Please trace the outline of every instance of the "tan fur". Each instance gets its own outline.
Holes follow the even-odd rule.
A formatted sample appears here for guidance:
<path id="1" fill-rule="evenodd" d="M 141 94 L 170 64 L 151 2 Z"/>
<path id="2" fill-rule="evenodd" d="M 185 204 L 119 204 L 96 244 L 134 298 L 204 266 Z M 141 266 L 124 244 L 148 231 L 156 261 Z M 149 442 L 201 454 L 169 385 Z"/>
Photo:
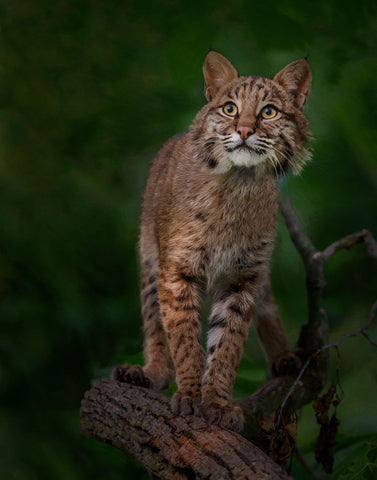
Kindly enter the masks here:
<path id="1" fill-rule="evenodd" d="M 230 62 L 213 50 L 207 55 L 203 68 L 208 102 L 197 115 L 189 131 L 169 140 L 156 157 L 149 176 L 144 198 L 140 240 L 142 313 L 144 321 L 146 365 L 142 368 L 125 364 L 114 371 L 114 378 L 158 389 L 166 388 L 176 372 L 178 390 L 171 401 L 174 411 L 181 414 L 201 413 L 211 422 L 239 431 L 243 424 L 242 411 L 232 403 L 233 384 L 251 321 L 255 324 L 273 375 L 297 367 L 299 361 L 290 350 L 272 296 L 270 285 L 270 262 L 277 224 L 277 174 L 290 170 L 297 173 L 310 156 L 307 149 L 307 121 L 301 111 L 309 92 L 311 75 L 308 63 L 304 59 L 293 62 L 271 79 L 256 77 L 239 77 Z M 212 295 L 213 305 L 209 320 L 207 353 L 200 343 L 200 298 L 204 293 Z M 233 106 L 226 111 L 238 111 L 232 118 L 222 109 L 230 101 Z M 261 112 L 266 106 L 268 115 L 277 113 L 274 118 L 264 119 Z"/>

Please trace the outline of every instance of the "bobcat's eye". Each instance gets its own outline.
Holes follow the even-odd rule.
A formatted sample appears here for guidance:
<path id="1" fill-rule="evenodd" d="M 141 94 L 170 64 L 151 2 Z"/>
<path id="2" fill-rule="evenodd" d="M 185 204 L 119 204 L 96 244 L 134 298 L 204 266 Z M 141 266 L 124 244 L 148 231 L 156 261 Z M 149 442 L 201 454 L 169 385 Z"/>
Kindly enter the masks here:
<path id="1" fill-rule="evenodd" d="M 227 115 L 227 116 L 234 117 L 238 114 L 238 109 L 236 105 L 234 103 L 228 102 L 222 108 L 223 113 Z"/>
<path id="2" fill-rule="evenodd" d="M 264 107 L 261 112 L 261 115 L 263 119 L 271 119 L 277 116 L 278 110 L 274 107 L 272 105 L 268 105 Z"/>

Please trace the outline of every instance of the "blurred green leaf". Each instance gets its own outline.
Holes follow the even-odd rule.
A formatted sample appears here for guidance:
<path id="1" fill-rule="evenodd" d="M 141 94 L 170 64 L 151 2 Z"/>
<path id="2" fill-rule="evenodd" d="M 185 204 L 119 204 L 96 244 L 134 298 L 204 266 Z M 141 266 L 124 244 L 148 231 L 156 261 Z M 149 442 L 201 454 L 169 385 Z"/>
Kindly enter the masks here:
<path id="1" fill-rule="evenodd" d="M 356 480 L 361 479 L 372 480 L 376 478 L 377 470 L 377 437 L 376 435 L 364 438 L 360 438 L 356 436 L 349 439 L 342 449 L 342 444 L 338 445 L 337 450 L 337 455 L 344 458 L 335 469 L 333 473 L 329 476 L 329 479 L 334 480 Z"/>

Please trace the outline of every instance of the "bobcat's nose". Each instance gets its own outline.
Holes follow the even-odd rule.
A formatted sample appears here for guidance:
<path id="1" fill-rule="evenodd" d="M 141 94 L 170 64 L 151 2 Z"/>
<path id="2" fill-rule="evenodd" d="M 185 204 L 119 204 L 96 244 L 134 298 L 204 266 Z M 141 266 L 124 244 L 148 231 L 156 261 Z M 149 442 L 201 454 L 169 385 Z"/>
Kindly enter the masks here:
<path id="1" fill-rule="evenodd" d="M 244 125 L 238 125 L 237 130 L 237 132 L 240 136 L 242 140 L 245 140 L 253 134 L 255 130 L 255 127 Z"/>

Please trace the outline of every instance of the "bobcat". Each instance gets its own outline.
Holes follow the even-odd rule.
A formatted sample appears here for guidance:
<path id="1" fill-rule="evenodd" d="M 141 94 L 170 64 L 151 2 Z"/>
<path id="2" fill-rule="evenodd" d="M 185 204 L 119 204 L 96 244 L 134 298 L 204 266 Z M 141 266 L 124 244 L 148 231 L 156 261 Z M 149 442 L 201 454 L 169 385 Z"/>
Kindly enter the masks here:
<path id="1" fill-rule="evenodd" d="M 145 339 L 145 367 L 122 365 L 114 369 L 113 379 L 156 389 L 166 389 L 176 372 L 177 390 L 172 399 L 172 410 L 178 414 L 201 414 L 210 422 L 237 431 L 242 430 L 244 418 L 240 408 L 232 403 L 233 385 L 251 322 L 255 325 L 266 355 L 272 375 L 291 373 L 299 367 L 300 361 L 290 349 L 272 296 L 270 284 L 270 264 L 277 224 L 277 180 L 279 175 L 289 170 L 298 173 L 310 156 L 308 149 L 308 123 L 302 111 L 310 90 L 311 70 L 306 59 L 300 59 L 289 64 L 272 79 L 254 76 L 240 76 L 230 62 L 216 51 L 210 51 L 205 58 L 203 70 L 207 103 L 199 112 L 189 130 L 170 139 L 159 152 L 152 167 L 145 191 L 140 235 L 141 281 L 141 297 Z M 208 337 L 206 354 L 200 342 L 200 298 L 203 293 L 211 295 L 213 303 L 208 322 Z"/>

